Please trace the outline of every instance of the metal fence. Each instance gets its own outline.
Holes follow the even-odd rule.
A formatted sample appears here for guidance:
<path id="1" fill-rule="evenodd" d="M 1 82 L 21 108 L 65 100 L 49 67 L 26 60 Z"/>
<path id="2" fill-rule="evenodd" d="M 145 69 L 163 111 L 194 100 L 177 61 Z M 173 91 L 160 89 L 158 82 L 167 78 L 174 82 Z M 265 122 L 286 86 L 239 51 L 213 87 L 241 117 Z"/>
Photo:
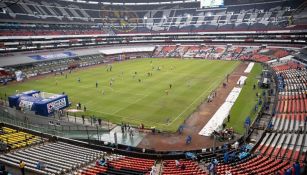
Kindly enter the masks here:
<path id="1" fill-rule="evenodd" d="M 13 115 L 7 111 L 10 109 L 4 107 L 0 107 L 0 122 L 6 123 L 20 127 L 25 128 L 39 132 L 53 135 L 58 136 L 77 139 L 99 140 L 100 138 L 99 136 L 104 133 L 108 132 L 108 130 L 102 129 L 100 127 L 96 126 L 90 127 L 91 126 L 71 125 L 57 125 L 56 123 L 50 124 L 36 124 L 31 122 L 30 118 L 34 116 L 24 114 L 16 113 L 17 115 Z M 18 115 L 23 115 L 22 117 Z"/>

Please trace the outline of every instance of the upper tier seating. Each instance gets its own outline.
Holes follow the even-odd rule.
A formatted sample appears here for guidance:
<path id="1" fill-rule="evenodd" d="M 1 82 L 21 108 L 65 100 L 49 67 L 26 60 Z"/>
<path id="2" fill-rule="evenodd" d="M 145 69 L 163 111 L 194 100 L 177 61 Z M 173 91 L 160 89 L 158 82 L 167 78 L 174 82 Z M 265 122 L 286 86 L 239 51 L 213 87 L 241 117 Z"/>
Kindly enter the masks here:
<path id="1" fill-rule="evenodd" d="M 290 53 L 287 49 L 279 49 L 271 48 L 261 49 L 258 47 L 234 46 L 236 45 L 230 46 L 209 45 L 205 46 L 199 45 L 181 46 L 169 45 L 167 46 L 159 46 L 155 49 L 154 56 L 157 57 L 184 57 L 191 58 L 189 57 L 196 58 L 214 59 L 227 60 L 250 60 L 260 62 L 266 62 L 278 58 L 286 56 Z M 275 69 L 281 69 L 280 67 Z M 288 64 L 291 65 L 291 63 Z"/>
<path id="2" fill-rule="evenodd" d="M 73 1 L 68 2 L 57 0 L 51 2 L 22 0 L 15 4 L 8 0 L 0 2 L 0 7 L 6 7 L 4 12 L 0 14 L 0 18 L 6 21 L 17 22 L 17 24 L 1 25 L 0 36 L 21 35 L 63 35 L 82 34 L 125 33 L 158 32 L 185 32 L 208 31 L 268 30 L 291 29 L 299 28 L 307 22 L 301 18 L 299 14 L 292 17 L 292 12 L 296 12 L 296 8 L 300 6 L 302 0 L 292 0 L 296 2 L 285 1 L 279 2 L 278 1 L 266 2 L 263 4 L 239 5 L 206 11 L 201 11 L 199 2 L 187 2 L 183 4 L 142 5 L 134 6 L 124 5 L 125 13 L 116 13 L 124 9 L 120 6 L 104 5 L 100 4 L 80 3 Z M 74 23 L 76 27 L 72 28 L 64 25 L 61 27 L 50 30 L 46 29 L 43 25 L 38 25 L 42 20 L 45 24 L 62 23 Z M 35 21 L 40 22 L 37 24 L 27 25 L 22 24 L 26 21 Z M 88 24 L 84 31 L 77 28 L 82 28 Z M 301 11 L 296 13 L 302 13 Z"/>

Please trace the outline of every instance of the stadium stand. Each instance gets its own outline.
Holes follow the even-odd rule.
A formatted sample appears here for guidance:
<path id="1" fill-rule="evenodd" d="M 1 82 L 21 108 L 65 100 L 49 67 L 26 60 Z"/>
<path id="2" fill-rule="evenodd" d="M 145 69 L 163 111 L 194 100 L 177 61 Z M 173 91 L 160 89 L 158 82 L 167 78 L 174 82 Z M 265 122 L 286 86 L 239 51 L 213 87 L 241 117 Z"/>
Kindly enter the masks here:
<path id="1" fill-rule="evenodd" d="M 113 13 L 122 9 L 117 6 L 110 6 L 98 4 L 88 4 L 72 1 L 68 2 L 58 0 L 53 2 L 35 1 L 20 1 L 16 4 L 10 5 L 13 3 L 9 1 L 2 1 L 0 6 L 8 6 L 5 12 L 0 14 L 2 19 L 39 21 L 43 19 L 52 22 L 67 22 L 84 23 L 88 25 L 49 24 L 45 25 L 39 23 L 35 24 L 9 25 L 2 25 L 1 36 L 18 35 L 33 35 L 31 34 L 41 35 L 103 34 L 102 26 L 92 24 L 102 21 L 111 26 L 108 29 L 115 33 L 131 33 L 148 31 L 149 32 L 157 32 L 204 31 L 217 30 L 221 31 L 230 30 L 255 30 L 280 29 L 288 25 L 288 21 L 294 11 L 298 14 L 293 16 L 293 23 L 297 25 L 290 26 L 291 29 L 301 25 L 299 17 L 304 14 L 304 11 L 295 11 L 302 1 L 298 0 L 296 2 L 288 1 L 276 1 L 245 5 L 232 5 L 222 8 L 210 11 L 198 11 L 199 2 L 186 2 L 185 4 L 169 5 L 139 5 L 137 6 L 129 5 L 125 7 L 127 12 L 117 16 Z M 153 9 L 163 9 L 159 13 Z M 99 14 L 98 9 L 106 10 Z M 118 17 L 124 19 L 124 21 L 118 21 Z M 35 31 L 31 31 L 33 28 L 41 30 Z M 46 9 L 39 8 L 42 4 Z M 108 17 L 100 17 L 105 15 L 108 14 Z M 164 20 L 170 18 L 175 20 Z M 56 31 L 50 29 L 55 28 Z M 37 10 L 33 11 L 32 8 Z"/>
<path id="2" fill-rule="evenodd" d="M 19 150 L 5 154 L 0 156 L 0 161 L 9 165 L 18 166 L 20 159 L 26 163 L 26 169 L 33 170 L 31 171 L 47 174 L 51 173 L 52 174 L 58 174 L 67 173 L 72 171 L 78 168 L 80 168 L 97 159 L 102 156 L 105 152 L 98 151 L 91 149 L 61 142 L 57 142 L 53 143 L 46 143 L 31 147 L 26 148 L 22 150 Z M 37 167 L 39 162 L 43 162 L 46 167 L 38 169 Z"/>
<path id="3" fill-rule="evenodd" d="M 298 62 L 293 61 L 289 61 L 281 64 L 276 62 L 276 66 L 272 65 L 272 68 L 275 70 L 278 77 L 278 87 L 279 91 L 278 98 L 278 102 L 276 108 L 276 114 L 273 116 L 271 121 L 272 127 L 268 127 L 268 129 L 260 143 L 256 148 L 253 155 L 246 159 L 230 163 L 222 163 L 217 166 L 217 174 L 225 174 L 227 170 L 233 174 L 247 174 L 251 173 L 260 174 L 270 174 L 278 172 L 278 173 L 282 174 L 289 169 L 293 172 L 295 171 L 292 165 L 295 162 L 300 162 L 302 167 L 306 159 L 307 144 L 306 139 L 306 120 L 307 122 L 306 113 L 306 79 L 305 81 L 306 73 L 306 69 L 301 66 Z"/>
<path id="4" fill-rule="evenodd" d="M 34 145 L 42 142 L 42 140 L 40 137 L 34 136 L 34 135 L 19 131 L 10 128 L 4 127 L 2 127 L 0 131 L 0 141 L 1 141 L 8 145 L 8 149 L 16 149 L 29 146 L 32 145 Z"/>
<path id="5" fill-rule="evenodd" d="M 107 163 L 103 165 L 99 164 L 99 160 L 94 164 L 82 169 L 78 171 L 80 175 L 89 175 L 98 174 L 102 175 L 113 174 L 148 174 L 155 162 L 154 160 L 138 158 L 129 157 L 127 156 L 115 155 L 111 155 L 106 158 L 107 159 Z"/>
<path id="6" fill-rule="evenodd" d="M 193 174 L 206 175 L 207 173 L 203 170 L 201 169 L 197 163 L 190 160 L 177 160 L 179 161 L 179 165 L 176 165 L 175 161 L 173 160 L 166 160 L 162 162 L 163 167 L 162 172 L 163 175 L 168 175 L 177 174 L 188 175 Z"/>
<path id="7" fill-rule="evenodd" d="M 236 60 L 260 62 L 269 65 L 276 75 L 278 90 L 276 107 L 270 121 L 272 128 L 268 126 L 262 138 L 258 142 L 249 155 L 242 159 L 237 157 L 240 153 L 240 149 L 231 149 L 228 154 L 233 154 L 236 158 L 229 163 L 223 161 L 223 150 L 210 150 L 208 155 L 204 154 L 207 163 L 217 158 L 220 162 L 216 168 L 217 174 L 227 174 L 227 170 L 233 174 L 272 174 L 278 172 L 283 174 L 286 169 L 293 169 L 293 162 L 305 163 L 307 147 L 306 137 L 307 105 L 307 73 L 306 66 L 300 62 L 306 62 L 306 55 L 296 51 L 305 44 L 307 23 L 306 16 L 306 3 L 302 0 L 264 0 L 254 3 L 242 3 L 251 1 L 238 0 L 219 8 L 207 9 L 201 9 L 198 1 L 181 1 L 168 3 L 146 4 L 136 4 L 135 0 L 127 0 L 125 5 L 120 1 L 114 0 L 115 4 L 90 3 L 80 1 L 56 0 L 50 2 L 38 0 L 34 1 L 24 0 L 13 2 L 9 0 L 0 1 L 0 53 L 0 60 L 10 59 L 10 64 L 4 65 L 9 72 L 22 71 L 27 78 L 44 74 L 62 72 L 70 69 L 133 58 L 156 57 L 196 58 L 218 60 Z M 17 167 L 20 159 L 27 163 L 26 169 L 39 174 L 56 174 L 73 173 L 81 175 L 130 174 L 149 174 L 153 166 L 158 162 L 161 166 L 161 174 L 169 175 L 178 174 L 208 174 L 196 161 L 182 159 L 178 160 L 184 167 L 176 167 L 175 160 L 156 160 L 111 153 L 106 156 L 106 152 L 60 141 L 52 142 L 31 134 L 6 127 L 2 127 L 0 131 L 0 141 L 8 145 L 13 151 L 0 155 L 0 162 Z M 56 57 L 66 51 L 73 53 L 71 56 L 45 60 L 44 53 L 49 57 Z M 103 156 L 108 158 L 108 166 L 101 166 L 98 162 Z M 0 80 L 7 79 L 12 75 L 0 70 Z M 35 60 L 26 60 L 33 55 L 37 56 L 44 55 Z M 41 169 L 36 168 L 40 161 L 46 166 Z M 105 47 L 99 48 L 98 45 L 117 45 L 114 47 Z M 295 57 L 299 62 L 292 59 L 287 61 L 295 53 Z M 263 43 L 274 43 L 270 46 L 260 45 Z M 289 43 L 296 43 L 293 48 L 289 48 Z M 136 47 L 134 43 L 147 44 Z M 20 54 L 27 58 L 20 59 Z M 49 54 L 50 50 L 57 52 Z M 20 53 L 16 51 L 29 51 Z M 81 52 L 87 53 L 82 56 Z"/>

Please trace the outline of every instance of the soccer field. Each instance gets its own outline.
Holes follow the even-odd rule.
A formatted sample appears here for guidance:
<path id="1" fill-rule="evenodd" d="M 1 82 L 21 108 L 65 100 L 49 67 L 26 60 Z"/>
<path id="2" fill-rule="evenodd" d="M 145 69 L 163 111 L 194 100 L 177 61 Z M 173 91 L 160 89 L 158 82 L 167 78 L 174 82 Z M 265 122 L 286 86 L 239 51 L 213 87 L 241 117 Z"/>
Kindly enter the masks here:
<path id="1" fill-rule="evenodd" d="M 101 118 L 108 121 L 115 123 L 127 122 L 134 125 L 139 125 L 142 123 L 147 127 L 155 127 L 164 131 L 176 131 L 178 127 L 195 109 L 208 95 L 209 93 L 222 83 L 228 73 L 230 73 L 241 63 L 234 61 L 187 60 L 171 59 L 140 59 L 113 63 L 111 72 L 107 70 L 107 66 L 103 65 L 85 69 L 81 69 L 74 71 L 70 74 L 65 72 L 64 75 L 51 75 L 38 79 L 30 79 L 23 83 L 14 84 L 0 87 L 1 96 L 3 97 L 5 93 L 12 95 L 18 90 L 20 92 L 28 90 L 38 90 L 53 93 L 60 93 L 65 92 L 68 96 L 72 104 L 71 108 L 75 108 L 78 102 L 86 106 L 87 110 L 86 115 L 93 115 L 97 118 Z M 113 80 L 112 87 L 109 83 Z M 98 84 L 98 88 L 96 88 L 96 80 Z M 147 75 L 152 72 L 152 76 Z M 67 73 L 67 79 L 64 77 Z M 80 77 L 80 83 L 77 81 Z"/>

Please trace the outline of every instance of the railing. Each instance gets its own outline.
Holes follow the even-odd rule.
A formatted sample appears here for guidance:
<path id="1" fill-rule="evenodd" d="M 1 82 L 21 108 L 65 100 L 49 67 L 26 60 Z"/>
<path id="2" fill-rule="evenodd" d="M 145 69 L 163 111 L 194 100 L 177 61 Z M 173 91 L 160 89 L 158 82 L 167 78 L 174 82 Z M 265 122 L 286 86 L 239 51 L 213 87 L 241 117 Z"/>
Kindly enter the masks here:
<path id="1" fill-rule="evenodd" d="M 99 136 L 104 133 L 108 131 L 97 126 L 95 127 L 85 126 L 75 125 L 69 126 L 71 125 L 66 126 L 54 124 L 34 124 L 28 120 L 26 119 L 32 117 L 34 117 L 27 114 L 24 114 L 25 120 L 23 120 L 19 117 L 15 115 L 13 115 L 6 111 L 6 108 L 0 107 L 0 122 L 5 123 L 6 123 L 20 127 L 25 128 L 39 132 L 57 136 L 65 137 L 69 138 L 95 140 L 99 140 Z"/>

